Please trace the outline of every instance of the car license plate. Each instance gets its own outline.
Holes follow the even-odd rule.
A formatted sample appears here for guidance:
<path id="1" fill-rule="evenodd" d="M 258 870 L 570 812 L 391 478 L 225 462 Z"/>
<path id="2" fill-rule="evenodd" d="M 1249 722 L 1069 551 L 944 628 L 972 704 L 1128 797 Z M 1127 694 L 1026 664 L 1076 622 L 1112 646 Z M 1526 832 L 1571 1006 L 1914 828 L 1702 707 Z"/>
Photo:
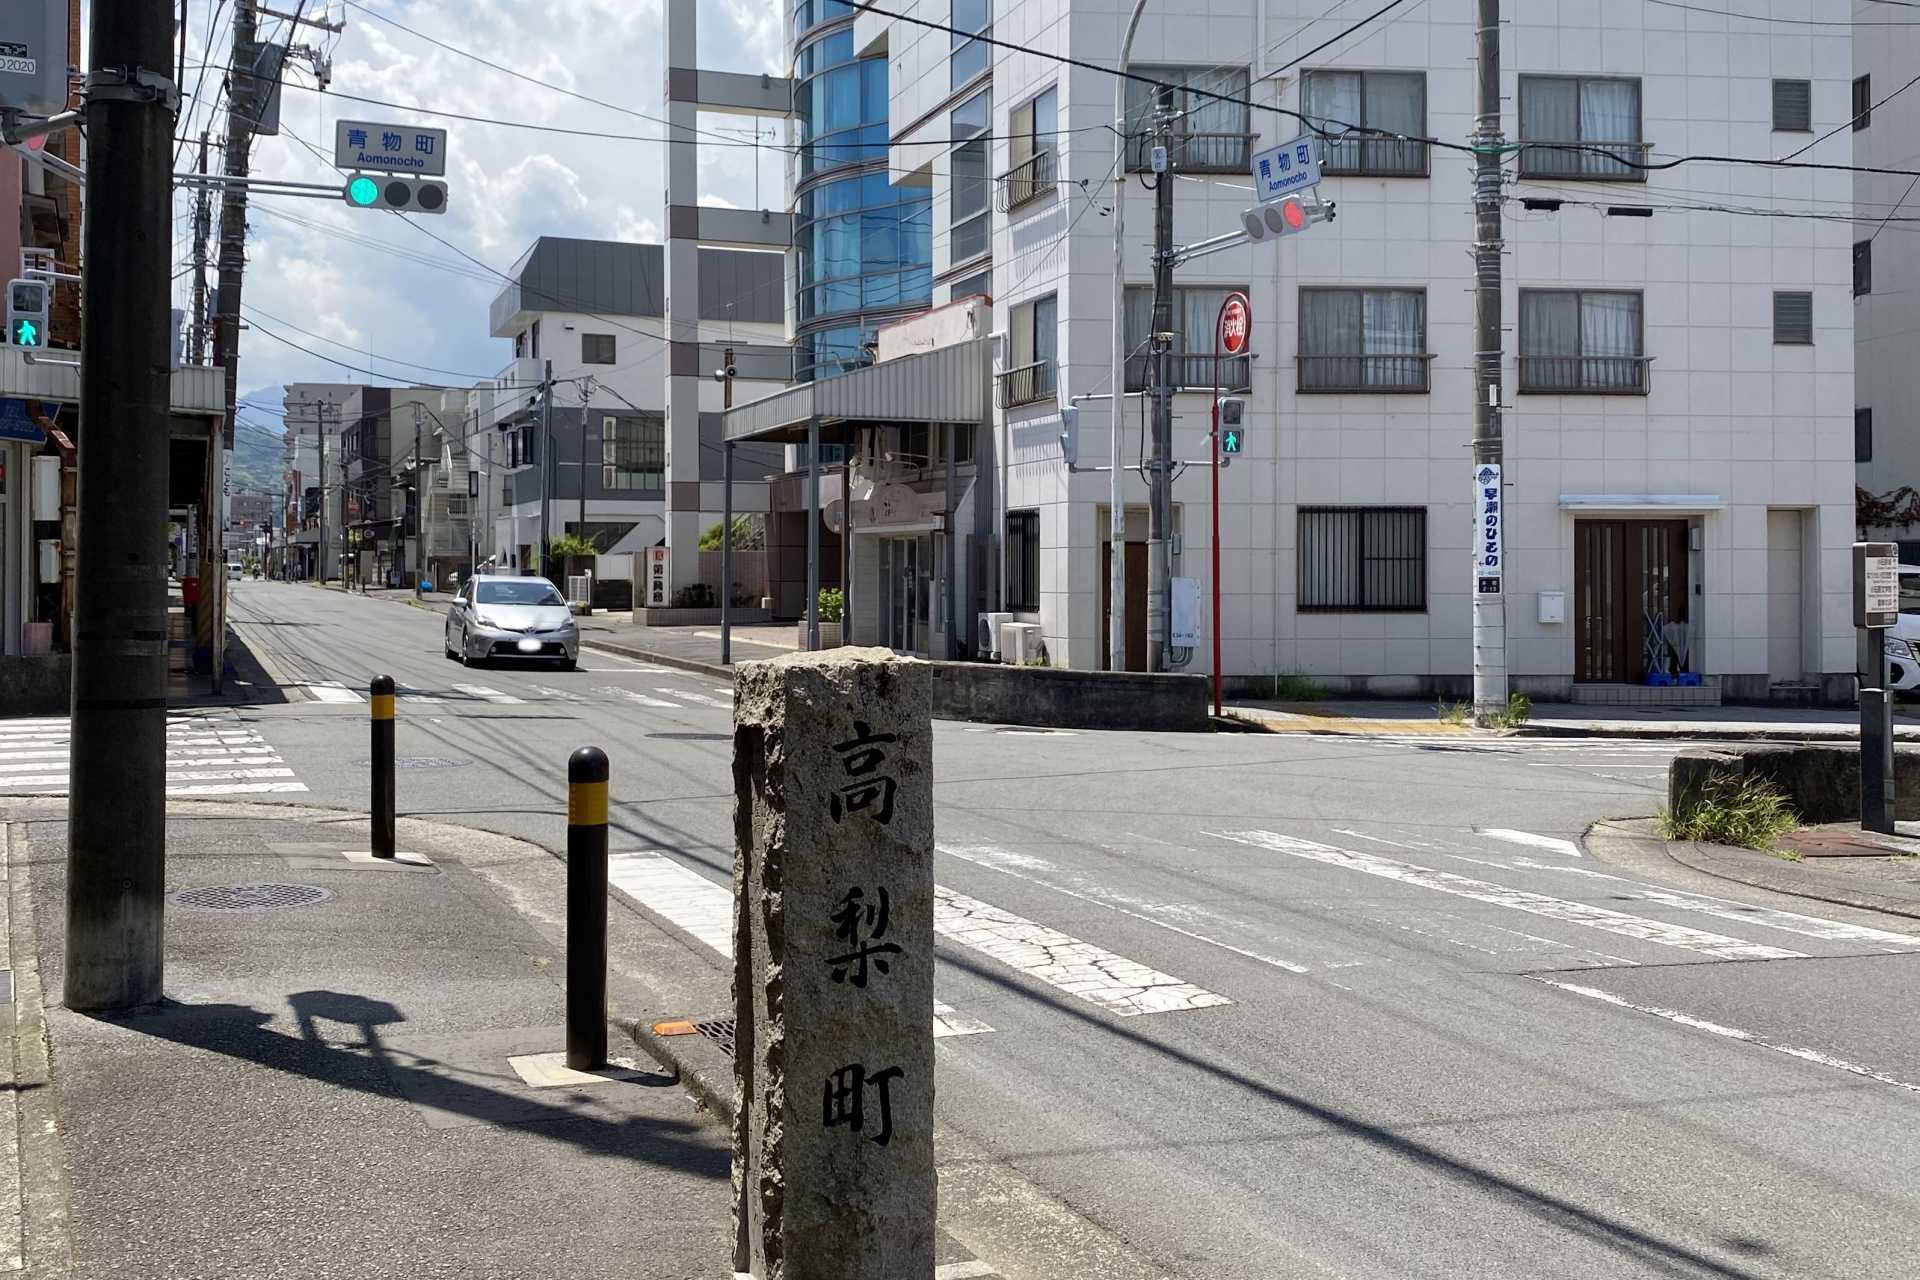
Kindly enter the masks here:
<path id="1" fill-rule="evenodd" d="M 530 639 L 523 639 L 517 642 L 517 649 L 524 653 L 538 653 L 542 646 L 538 640 Z"/>

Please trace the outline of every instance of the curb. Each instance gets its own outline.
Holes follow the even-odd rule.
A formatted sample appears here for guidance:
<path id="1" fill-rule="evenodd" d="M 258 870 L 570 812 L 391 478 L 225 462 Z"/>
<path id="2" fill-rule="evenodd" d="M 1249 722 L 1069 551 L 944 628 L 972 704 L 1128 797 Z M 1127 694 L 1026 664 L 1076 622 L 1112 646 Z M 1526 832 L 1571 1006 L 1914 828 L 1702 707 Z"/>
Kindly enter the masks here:
<path id="1" fill-rule="evenodd" d="M 1582 841 L 1627 841 L 1659 846 L 1670 860 L 1695 871 L 1718 879 L 1797 898 L 1920 920 L 1920 900 L 1812 883 L 1790 869 L 1802 864 L 1779 860 L 1763 853 L 1697 842 L 1666 841 L 1657 834 L 1636 832 L 1622 828 L 1617 821 L 1603 821 L 1591 827 Z"/>
<path id="2" fill-rule="evenodd" d="M 735 673 L 731 667 L 639 648 L 622 646 L 602 641 L 589 641 L 583 637 L 581 647 L 615 655 L 644 661 L 653 664 L 703 675 L 730 683 Z"/>
<path id="3" fill-rule="evenodd" d="M 1549 737 L 1610 738 L 1683 742 L 1701 741 L 1835 743 L 1858 743 L 1857 734 L 1815 729 L 1664 729 L 1651 726 L 1590 726 L 1529 724 L 1513 731 L 1520 736 Z M 1920 743 L 1920 730 L 1911 730 L 1903 734 L 1896 730 L 1896 741 Z"/>
<path id="4" fill-rule="evenodd" d="M 736 1117 L 733 1063 L 706 1037 L 698 1034 L 667 1037 L 655 1034 L 650 1023 L 634 1020 L 614 1011 L 608 1021 L 631 1037 L 637 1046 L 661 1065 L 672 1071 L 680 1085 L 730 1126 Z"/>

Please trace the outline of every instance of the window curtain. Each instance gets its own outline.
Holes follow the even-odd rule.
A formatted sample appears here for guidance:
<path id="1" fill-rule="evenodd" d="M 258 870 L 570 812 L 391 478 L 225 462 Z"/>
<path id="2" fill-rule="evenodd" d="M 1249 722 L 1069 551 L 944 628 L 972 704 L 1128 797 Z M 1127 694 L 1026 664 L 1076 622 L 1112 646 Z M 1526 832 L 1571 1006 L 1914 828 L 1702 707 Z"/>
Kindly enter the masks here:
<path id="1" fill-rule="evenodd" d="M 1522 293 L 1520 343 L 1522 386 L 1550 389 L 1579 385 L 1580 373 L 1580 309 L 1578 295 L 1570 292 Z"/>
<path id="2" fill-rule="evenodd" d="M 1332 135 L 1326 143 L 1326 162 L 1328 167 L 1338 169 L 1362 169 L 1363 149 L 1360 137 L 1342 138 L 1352 127 L 1364 124 L 1362 102 L 1362 81 L 1359 73 L 1316 71 L 1308 74 L 1305 81 L 1305 110 L 1310 125 Z"/>
<path id="3" fill-rule="evenodd" d="M 1057 299 L 1050 296 L 1036 301 L 1032 308 L 1033 331 L 1032 348 L 1034 362 L 1050 365 L 1055 361 L 1057 354 Z"/>
<path id="4" fill-rule="evenodd" d="M 1364 351 L 1368 356 L 1381 357 L 1365 361 L 1364 381 L 1367 386 L 1396 387 L 1418 386 L 1421 382 L 1424 342 L 1424 295 L 1414 291 L 1368 291 L 1363 296 L 1363 333 Z"/>
<path id="5" fill-rule="evenodd" d="M 1364 123 L 1373 129 L 1415 137 L 1425 134 L 1425 76 L 1417 73 L 1369 73 L 1365 79 Z M 1361 144 L 1372 163 L 1369 168 L 1390 171 L 1420 171 L 1424 158 L 1421 143 L 1372 136 Z"/>
<path id="6" fill-rule="evenodd" d="M 1149 356 L 1145 346 L 1151 330 L 1152 292 L 1150 288 L 1128 287 L 1124 296 L 1124 328 L 1126 352 L 1125 373 L 1128 390 L 1144 390 L 1147 384 L 1147 364 Z"/>
<path id="7" fill-rule="evenodd" d="M 1188 110 L 1184 125 L 1189 133 L 1242 135 L 1249 132 L 1249 107 L 1245 105 L 1248 93 L 1248 74 L 1243 68 L 1187 72 L 1183 77 L 1185 85 L 1203 92 L 1179 95 L 1187 100 L 1178 104 Z M 1238 101 L 1221 101 L 1222 97 Z M 1203 95 L 1222 95 L 1218 98 Z"/>
<path id="8" fill-rule="evenodd" d="M 1345 357 L 1338 359 L 1304 359 L 1300 367 L 1300 383 L 1302 390 L 1329 390 L 1361 386 L 1366 360 L 1359 358 L 1364 349 L 1364 311 L 1361 292 L 1355 291 L 1308 291 L 1301 293 L 1301 354 L 1308 357 Z"/>
<path id="9" fill-rule="evenodd" d="M 1580 86 L 1580 139 L 1591 142 L 1639 142 L 1639 92 L 1637 83 L 1627 81 L 1587 81 Z M 1582 153 L 1582 172 L 1604 175 L 1626 175 L 1633 171 L 1631 166 L 1610 155 L 1589 151 Z M 1618 154 L 1633 154 L 1623 147 Z"/>
<path id="10" fill-rule="evenodd" d="M 1579 84 L 1574 80 L 1522 78 L 1521 87 L 1521 137 L 1523 141 L 1563 142 L 1576 140 L 1580 137 Z M 1550 175 L 1570 176 L 1584 172 L 1585 151 L 1532 148 L 1522 152 L 1522 171 Z"/>
<path id="11" fill-rule="evenodd" d="M 1639 384 L 1640 326 L 1641 300 L 1637 295 L 1614 293 L 1588 293 L 1580 297 L 1581 355 L 1599 358 L 1583 361 L 1583 385 L 1611 388 L 1631 388 Z"/>

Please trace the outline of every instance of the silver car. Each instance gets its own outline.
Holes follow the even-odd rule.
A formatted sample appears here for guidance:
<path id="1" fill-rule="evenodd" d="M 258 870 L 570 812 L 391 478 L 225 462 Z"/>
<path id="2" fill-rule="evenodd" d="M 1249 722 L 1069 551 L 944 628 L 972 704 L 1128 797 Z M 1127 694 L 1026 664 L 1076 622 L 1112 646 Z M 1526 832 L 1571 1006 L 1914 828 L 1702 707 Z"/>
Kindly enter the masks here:
<path id="1" fill-rule="evenodd" d="M 557 662 L 563 670 L 576 668 L 580 635 L 568 604 L 550 582 L 536 577 L 480 575 L 470 578 L 461 588 L 447 614 L 444 639 L 445 656 L 469 664 L 496 659 L 528 660 Z"/>

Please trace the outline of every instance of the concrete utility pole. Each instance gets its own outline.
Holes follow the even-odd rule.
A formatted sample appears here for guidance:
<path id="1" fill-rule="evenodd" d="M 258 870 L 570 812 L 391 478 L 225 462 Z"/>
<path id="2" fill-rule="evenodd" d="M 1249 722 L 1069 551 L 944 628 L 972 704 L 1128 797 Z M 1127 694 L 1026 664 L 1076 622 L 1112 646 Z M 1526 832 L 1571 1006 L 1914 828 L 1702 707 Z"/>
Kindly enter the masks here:
<path id="1" fill-rule="evenodd" d="M 1126 361 L 1124 208 L 1128 180 L 1126 157 L 1129 142 L 1124 100 L 1131 49 L 1147 0 L 1135 0 L 1123 41 L 1115 87 L 1113 210 L 1112 344 L 1109 500 L 1110 504 L 1109 627 L 1109 667 L 1115 671 L 1126 670 L 1125 475 L 1121 461 L 1125 404 L 1125 365 Z"/>
<path id="2" fill-rule="evenodd" d="M 327 559 L 329 547 L 329 537 L 327 515 L 330 489 L 327 474 L 326 435 L 324 411 L 328 403 L 324 399 L 316 403 L 316 419 L 318 442 L 319 470 L 319 552 L 316 580 L 323 585 L 327 578 Z"/>
<path id="3" fill-rule="evenodd" d="M 207 242 L 210 231 L 209 190 L 203 186 L 195 196 L 193 232 L 194 236 L 193 271 L 193 311 L 190 344 L 190 361 L 199 366 L 205 361 L 207 353 Z M 200 138 L 196 171 L 203 176 L 207 170 L 209 136 L 207 130 L 202 130 Z"/>
<path id="4" fill-rule="evenodd" d="M 1147 668 L 1153 672 L 1168 670 L 1171 561 L 1170 552 L 1172 397 L 1171 335 L 1173 328 L 1172 308 L 1174 160 L 1172 150 L 1173 97 L 1170 86 L 1157 86 L 1153 144 L 1165 156 L 1165 166 L 1156 176 L 1155 235 L 1151 354 L 1153 374 L 1153 434 L 1150 464 L 1151 497 L 1149 527 Z M 1117 404 L 1124 404 L 1123 388 L 1116 388 Z"/>
<path id="5" fill-rule="evenodd" d="M 84 242 L 87 296 L 82 313 L 81 401 L 87 408 L 80 444 L 72 689 L 65 1004 L 76 1011 L 108 1011 L 155 1003 L 163 995 L 167 542 L 171 319 L 168 221 L 172 196 L 171 133 L 179 92 L 171 77 L 172 14 L 167 4 L 92 5 L 84 114 L 88 143 Z"/>
<path id="6" fill-rule="evenodd" d="M 1501 149 L 1504 142 L 1500 90 L 1500 0 L 1477 0 L 1477 112 L 1473 140 L 1477 153 L 1474 190 L 1476 306 L 1477 329 L 1473 453 L 1474 472 L 1491 465 L 1498 488 L 1503 449 L 1499 403 L 1503 360 L 1502 293 Z M 1482 533 L 1477 526 L 1474 532 L 1472 622 L 1473 702 L 1477 719 L 1504 711 L 1508 702 L 1503 565 L 1497 563 L 1491 575 L 1482 570 Z"/>
<path id="7" fill-rule="evenodd" d="M 552 542 L 550 531 L 554 470 L 552 426 L 552 409 L 553 387 L 550 359 L 544 362 L 541 389 L 542 409 L 540 449 L 541 453 L 541 546 L 539 552 L 539 572 L 551 582 L 553 573 L 548 562 Z"/>

